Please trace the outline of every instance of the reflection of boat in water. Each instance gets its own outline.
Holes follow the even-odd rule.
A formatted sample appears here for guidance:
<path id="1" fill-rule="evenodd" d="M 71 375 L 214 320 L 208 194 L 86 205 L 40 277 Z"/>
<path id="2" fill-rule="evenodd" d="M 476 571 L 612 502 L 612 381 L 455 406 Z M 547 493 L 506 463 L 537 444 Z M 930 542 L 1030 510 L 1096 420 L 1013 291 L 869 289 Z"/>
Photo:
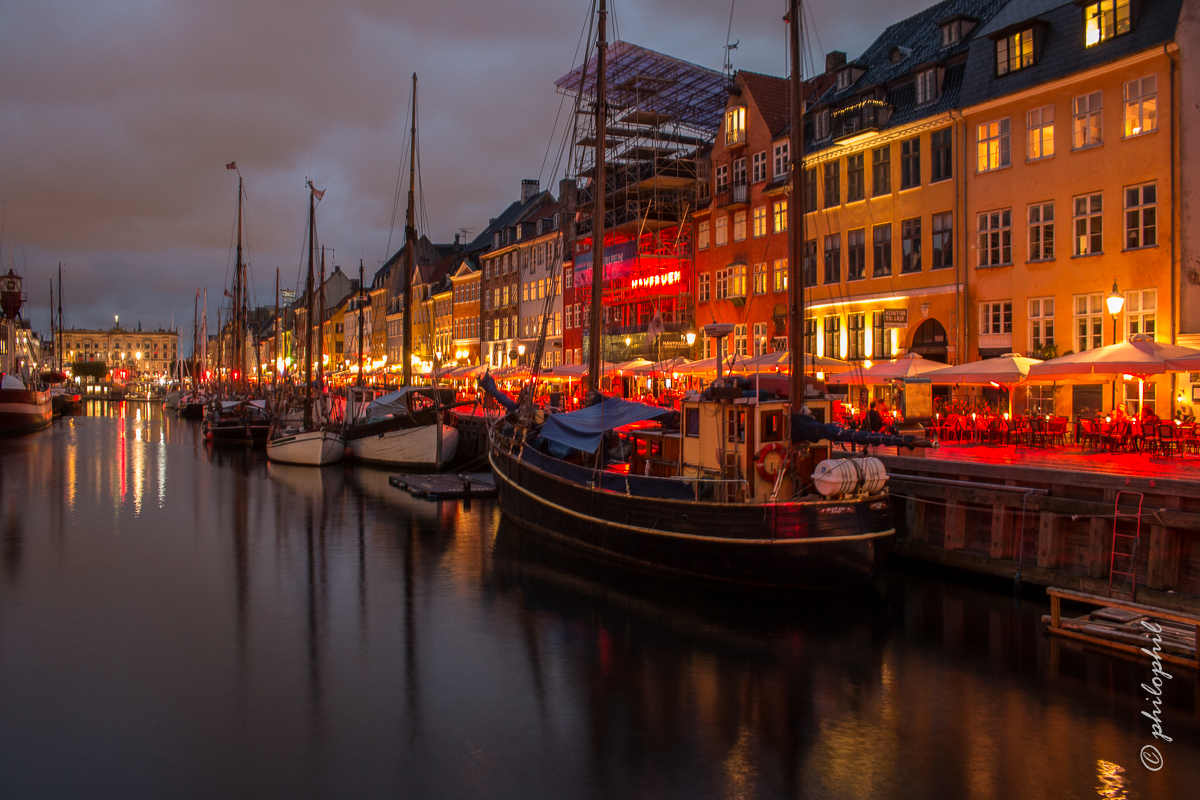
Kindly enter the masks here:
<path id="1" fill-rule="evenodd" d="M 332 466 L 313 469 L 308 466 L 299 466 L 268 461 L 267 473 L 270 478 L 299 495 L 315 499 L 333 498 L 342 492 L 345 483 L 345 469 L 341 466 Z"/>
<path id="2" fill-rule="evenodd" d="M 265 400 L 224 400 L 214 402 L 205 408 L 204 427 L 206 440 L 215 444 L 246 445 L 263 444 L 267 439 L 270 428 L 270 422 L 265 407 Z"/>

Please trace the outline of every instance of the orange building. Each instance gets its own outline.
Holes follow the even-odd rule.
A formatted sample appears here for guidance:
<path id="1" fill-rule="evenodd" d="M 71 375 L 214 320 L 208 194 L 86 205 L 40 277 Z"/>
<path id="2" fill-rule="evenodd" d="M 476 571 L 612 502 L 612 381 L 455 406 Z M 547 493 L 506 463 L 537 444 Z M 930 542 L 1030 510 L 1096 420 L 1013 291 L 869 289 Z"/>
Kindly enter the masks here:
<path id="1" fill-rule="evenodd" d="M 451 345 L 452 358 L 459 366 L 478 365 L 480 361 L 481 271 L 473 267 L 470 261 L 464 260 L 453 273 L 449 275 L 453 296 L 453 333 Z M 450 360 L 451 355 L 447 355 L 445 359 Z"/>
<path id="2" fill-rule="evenodd" d="M 1177 216 L 1173 197 L 1180 166 L 1172 142 L 1178 133 L 1173 92 L 1181 78 L 1173 42 L 1182 3 L 1178 0 L 1010 3 L 975 36 L 963 88 L 965 219 L 969 242 L 967 317 L 971 359 L 1013 352 L 1044 358 L 1101 347 L 1140 333 L 1171 343 L 1176 335 Z M 1111 408 L 1114 400 L 1137 410 L 1139 383 L 1120 381 L 1116 384 L 1033 386 L 1023 399 L 1032 408 L 1076 417 Z M 1146 383 L 1145 398 L 1161 416 L 1173 414 L 1176 380 L 1167 375 Z M 1119 314 L 1110 313 L 1110 295 L 1120 301 Z"/>

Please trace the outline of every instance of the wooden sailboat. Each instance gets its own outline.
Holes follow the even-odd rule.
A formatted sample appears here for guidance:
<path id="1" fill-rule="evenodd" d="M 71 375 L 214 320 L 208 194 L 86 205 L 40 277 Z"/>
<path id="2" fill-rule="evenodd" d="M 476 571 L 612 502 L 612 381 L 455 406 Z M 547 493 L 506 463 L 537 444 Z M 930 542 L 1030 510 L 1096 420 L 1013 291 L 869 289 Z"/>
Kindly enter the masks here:
<path id="1" fill-rule="evenodd" d="M 414 72 L 412 80 L 413 101 L 410 136 L 410 180 L 406 213 L 403 304 L 403 327 L 402 386 L 393 392 L 373 397 L 371 391 L 361 386 L 362 361 L 360 352 L 359 385 L 348 390 L 347 422 L 344 432 L 350 457 L 364 462 L 421 469 L 441 469 L 453 460 L 457 451 L 458 430 L 443 421 L 444 409 L 453 403 L 453 392 L 432 387 L 417 387 L 412 384 L 412 283 L 416 266 L 415 255 L 417 240 L 414 214 L 417 113 L 417 77 Z M 362 307 L 359 308 L 359 341 L 362 348 Z"/>
<path id="2" fill-rule="evenodd" d="M 489 375 L 480 384 L 511 412 L 490 431 L 489 457 L 503 511 L 539 534 L 595 554 L 651 569 L 724 582 L 784 588 L 837 588 L 871 582 L 890 550 L 895 537 L 884 468 L 876 458 L 831 458 L 831 439 L 914 446 L 913 437 L 892 437 L 848 431 L 819 422 L 805 402 L 805 369 L 793 369 L 788 398 L 769 399 L 721 375 L 701 398 L 682 402 L 681 424 L 666 418 L 678 412 L 598 395 L 601 366 L 601 283 L 604 260 L 605 148 L 597 145 L 593 176 L 593 259 L 588 371 L 594 404 L 578 411 L 539 418 L 528 398 L 520 405 L 497 392 Z M 792 353 L 803 354 L 804 294 L 799 266 L 803 243 L 802 168 L 792 169 L 789 277 L 792 298 L 789 340 Z M 797 165 L 804 164 L 798 2 L 791 0 L 792 112 L 791 146 Z M 595 142 L 606 142 L 606 2 L 599 0 Z M 631 423 L 661 420 L 657 426 L 639 428 L 623 442 L 632 449 L 627 460 L 614 453 L 620 428 Z M 760 481 L 742 471 L 748 454 L 758 451 Z M 708 334 L 720 342 L 734 326 L 709 326 Z"/>
<path id="3" fill-rule="evenodd" d="M 285 416 L 279 412 L 287 409 L 277 409 L 275 421 L 266 445 L 268 459 L 273 462 L 305 466 L 320 466 L 341 461 L 345 451 L 345 441 L 341 435 L 327 427 L 314 411 L 313 380 L 313 350 L 314 292 L 319 291 L 322 297 L 320 318 L 317 322 L 318 331 L 323 320 L 323 285 L 314 291 L 315 211 L 316 190 L 309 180 L 310 197 L 308 270 L 306 284 L 305 378 L 302 424 L 297 428 L 285 423 Z M 321 371 L 321 355 L 319 351 L 315 359 Z M 322 260 L 322 285 L 324 273 Z"/>

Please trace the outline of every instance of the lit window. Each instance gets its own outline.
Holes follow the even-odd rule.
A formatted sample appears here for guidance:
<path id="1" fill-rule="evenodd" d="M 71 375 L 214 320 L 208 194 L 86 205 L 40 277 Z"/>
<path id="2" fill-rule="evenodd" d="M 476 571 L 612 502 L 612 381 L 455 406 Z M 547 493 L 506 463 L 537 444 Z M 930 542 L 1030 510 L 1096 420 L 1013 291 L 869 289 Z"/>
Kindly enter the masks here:
<path id="1" fill-rule="evenodd" d="M 788 203 L 786 199 L 777 201 L 773 205 L 773 211 L 774 231 L 777 233 L 783 232 L 787 230 Z"/>
<path id="2" fill-rule="evenodd" d="M 1130 249 L 1157 245 L 1156 226 L 1156 183 L 1149 183 L 1141 186 L 1127 187 L 1124 191 L 1125 219 L 1125 248 Z"/>
<path id="3" fill-rule="evenodd" d="M 753 330 L 753 336 L 754 340 L 753 347 L 753 355 L 758 356 L 766 354 L 768 341 L 767 332 L 767 323 L 763 322 L 754 323 Z"/>
<path id="4" fill-rule="evenodd" d="M 768 271 L 766 262 L 755 264 L 754 271 L 754 294 L 759 295 L 766 293 L 768 284 Z"/>
<path id="5" fill-rule="evenodd" d="M 847 318 L 848 348 L 847 358 L 851 360 L 861 360 L 865 358 L 865 313 L 850 313 Z"/>
<path id="6" fill-rule="evenodd" d="M 980 303 L 980 335 L 999 335 L 1012 333 L 1012 300 Z"/>
<path id="7" fill-rule="evenodd" d="M 1054 106 L 1050 105 L 1027 112 L 1027 160 L 1034 160 L 1054 156 Z"/>
<path id="8" fill-rule="evenodd" d="M 1156 289 L 1129 291 L 1125 293 L 1125 302 L 1123 309 L 1126 322 L 1127 336 L 1142 334 L 1154 337 L 1156 330 Z"/>
<path id="9" fill-rule="evenodd" d="M 981 172 L 993 170 L 1010 165 L 1010 120 L 1007 118 L 977 126 L 977 171 Z"/>
<path id="10" fill-rule="evenodd" d="M 1079 256 L 1097 254 L 1103 252 L 1102 239 L 1102 193 L 1073 197 L 1074 223 L 1074 255 Z"/>
<path id="11" fill-rule="evenodd" d="M 743 210 L 734 213 L 733 222 L 733 241 L 743 241 L 746 239 L 747 217 L 747 212 Z"/>
<path id="12" fill-rule="evenodd" d="M 753 209 L 753 237 L 760 237 L 765 236 L 767 232 L 767 210 L 766 206 L 760 206 Z"/>
<path id="13" fill-rule="evenodd" d="M 1130 15 L 1129 0 L 1101 0 L 1085 7 L 1085 47 L 1090 47 L 1130 31 Z"/>
<path id="14" fill-rule="evenodd" d="M 837 357 L 844 355 L 841 351 L 840 338 L 840 316 L 828 316 L 824 318 L 824 352 L 826 356 Z"/>
<path id="15" fill-rule="evenodd" d="M 1073 148 L 1078 149 L 1102 144 L 1102 92 L 1098 91 L 1090 94 L 1073 98 Z"/>
<path id="16" fill-rule="evenodd" d="M 698 222 L 697 237 L 697 249 L 708 249 L 710 242 L 710 220 L 703 220 Z"/>
<path id="17" fill-rule="evenodd" d="M 978 236 L 979 266 L 984 267 L 1011 264 L 1011 208 L 978 214 Z"/>
<path id="18" fill-rule="evenodd" d="M 725 114 L 725 145 L 729 146 L 744 143 L 746 138 L 745 125 L 745 107 L 736 106 L 727 110 Z"/>
<path id="19" fill-rule="evenodd" d="M 996 41 L 996 51 L 997 75 L 1001 76 L 1017 71 L 1034 64 L 1034 40 L 1032 28 L 1006 36 Z"/>
<path id="20" fill-rule="evenodd" d="M 1124 84 L 1125 119 L 1124 128 L 1124 136 L 1129 137 L 1151 132 L 1157 129 L 1156 96 L 1156 76 L 1151 75 Z"/>
<path id="21" fill-rule="evenodd" d="M 1075 351 L 1081 351 L 1103 347 L 1104 304 L 1103 297 L 1100 293 L 1073 296 L 1074 311 L 1073 316 L 1075 335 Z"/>
<path id="22" fill-rule="evenodd" d="M 787 259 L 776 259 L 773 265 L 773 292 L 783 292 L 787 291 L 788 283 L 787 276 L 788 264 Z M 815 248 L 815 241 L 813 245 Z"/>
<path id="23" fill-rule="evenodd" d="M 1055 256 L 1054 237 L 1054 203 L 1045 203 L 1033 204 L 1028 207 L 1029 241 L 1029 247 L 1028 260 L 1033 261 L 1053 260 Z"/>

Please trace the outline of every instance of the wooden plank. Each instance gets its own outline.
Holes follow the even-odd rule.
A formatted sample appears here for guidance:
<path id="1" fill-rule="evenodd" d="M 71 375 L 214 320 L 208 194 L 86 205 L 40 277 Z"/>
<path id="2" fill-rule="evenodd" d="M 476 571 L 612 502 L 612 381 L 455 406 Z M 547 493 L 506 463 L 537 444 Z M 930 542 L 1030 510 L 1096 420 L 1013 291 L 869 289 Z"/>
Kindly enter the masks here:
<path id="1" fill-rule="evenodd" d="M 916 498 L 907 498 L 906 503 L 906 517 L 909 533 L 909 538 L 913 541 L 924 543 L 928 541 L 928 531 L 926 521 L 926 502 Z"/>
<path id="2" fill-rule="evenodd" d="M 1088 577 L 1099 578 L 1104 578 L 1108 576 L 1111 564 L 1112 531 L 1113 527 L 1112 520 L 1099 516 L 1095 516 L 1090 520 L 1089 535 L 1089 544 L 1086 563 Z M 1110 514 L 1117 494 L 1116 490 L 1106 489 L 1104 493 L 1104 501 L 1108 506 Z"/>
<path id="3" fill-rule="evenodd" d="M 1038 544 L 1037 565 L 1044 568 L 1060 568 L 1062 561 L 1062 537 L 1057 515 L 1049 511 L 1042 511 L 1040 515 Z"/>
<path id="4" fill-rule="evenodd" d="M 966 505 L 952 500 L 947 504 L 945 527 L 944 548 L 948 550 L 962 550 L 965 545 L 966 523 Z"/>
<path id="5" fill-rule="evenodd" d="M 1117 608 L 1138 612 L 1146 615 L 1189 625 L 1200 625 L 1200 616 L 1106 596 L 1049 586 L 1046 590 L 1049 596 L 1086 604 L 1104 607 Z"/>
<path id="6" fill-rule="evenodd" d="M 1007 509 L 1005 505 L 998 503 L 992 505 L 992 521 L 990 554 L 992 558 L 1005 559 L 1013 559 L 1015 550 L 1014 543 L 1015 518 L 1013 513 Z"/>
<path id="7" fill-rule="evenodd" d="M 1153 589 L 1164 590 L 1172 590 L 1177 586 L 1179 570 L 1179 549 L 1178 539 L 1172 530 L 1160 525 L 1151 525 L 1150 530 L 1146 585 Z"/>
<path id="8" fill-rule="evenodd" d="M 1140 656 L 1145 659 L 1149 657 L 1144 654 L 1140 647 L 1091 636 L 1060 628 L 1050 628 L 1049 630 L 1052 634 L 1085 642 L 1097 646 L 1118 650 Z M 1197 669 L 1200 665 L 1196 660 L 1170 654 L 1165 652 L 1159 654 L 1162 661 L 1188 668 Z"/>
<path id="9" fill-rule="evenodd" d="M 1051 627 L 1058 629 L 1060 626 L 1061 612 L 1061 596 L 1057 594 L 1051 594 Z"/>

